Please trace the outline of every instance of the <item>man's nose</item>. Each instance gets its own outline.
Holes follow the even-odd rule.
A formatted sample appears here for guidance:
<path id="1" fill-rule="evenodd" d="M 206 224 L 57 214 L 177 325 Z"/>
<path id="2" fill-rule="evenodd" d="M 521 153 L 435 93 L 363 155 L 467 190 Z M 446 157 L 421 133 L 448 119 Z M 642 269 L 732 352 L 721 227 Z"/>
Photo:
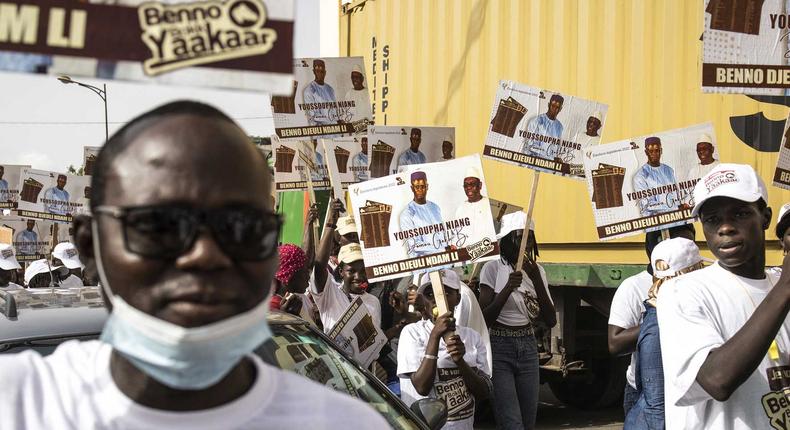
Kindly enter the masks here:
<path id="1" fill-rule="evenodd" d="M 219 245 L 213 237 L 208 231 L 202 231 L 196 239 L 192 247 L 176 259 L 176 267 L 183 270 L 213 270 L 231 267 L 233 263 L 230 257 L 223 252 Z"/>
<path id="2" fill-rule="evenodd" d="M 738 231 L 732 219 L 727 218 L 723 220 L 718 229 L 718 234 L 723 236 L 727 236 L 735 234 Z"/>

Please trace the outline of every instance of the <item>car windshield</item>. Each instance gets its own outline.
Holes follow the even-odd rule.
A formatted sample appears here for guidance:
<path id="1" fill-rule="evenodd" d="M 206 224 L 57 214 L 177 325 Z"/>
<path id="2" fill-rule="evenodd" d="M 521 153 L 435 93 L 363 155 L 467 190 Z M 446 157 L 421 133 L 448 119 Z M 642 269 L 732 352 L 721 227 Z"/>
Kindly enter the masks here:
<path id="1" fill-rule="evenodd" d="M 286 370 L 292 371 L 315 381 L 362 400 L 373 407 L 388 420 L 391 427 L 395 429 L 416 429 L 420 428 L 393 394 L 383 385 L 348 359 L 318 333 L 311 330 L 307 324 L 272 324 L 273 339 L 265 344 L 256 351 L 266 362 Z"/>

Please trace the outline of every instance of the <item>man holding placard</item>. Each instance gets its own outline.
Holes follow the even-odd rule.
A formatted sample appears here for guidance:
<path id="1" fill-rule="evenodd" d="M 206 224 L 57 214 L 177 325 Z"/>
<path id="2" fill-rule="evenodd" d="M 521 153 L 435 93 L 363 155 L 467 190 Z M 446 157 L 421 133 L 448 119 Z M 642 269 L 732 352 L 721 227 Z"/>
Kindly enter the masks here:
<path id="1" fill-rule="evenodd" d="M 412 173 L 410 177 L 413 199 L 401 213 L 399 218 L 401 231 L 405 231 L 437 224 L 441 224 L 442 220 L 441 210 L 437 204 L 427 200 L 428 181 L 425 172 L 418 171 Z M 406 241 L 407 251 L 410 257 L 414 257 L 442 252 L 445 247 L 445 240 L 441 235 L 418 234 Z"/>

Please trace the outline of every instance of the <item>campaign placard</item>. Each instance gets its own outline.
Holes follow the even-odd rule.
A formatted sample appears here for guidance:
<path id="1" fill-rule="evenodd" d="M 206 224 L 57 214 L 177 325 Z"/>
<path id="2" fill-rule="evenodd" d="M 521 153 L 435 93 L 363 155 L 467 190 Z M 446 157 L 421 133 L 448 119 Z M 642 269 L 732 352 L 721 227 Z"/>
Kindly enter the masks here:
<path id="1" fill-rule="evenodd" d="M 92 175 L 93 170 L 96 160 L 101 149 L 101 147 L 93 146 L 85 146 L 83 149 L 83 175 L 90 176 Z"/>
<path id="2" fill-rule="evenodd" d="M 0 165 L 0 210 L 5 209 L 16 209 L 18 204 L 20 193 L 19 185 L 20 181 L 19 180 L 22 170 L 26 168 L 30 168 L 30 166 L 20 165 Z M 2 216 L 2 212 L 0 212 L 0 216 Z"/>
<path id="3" fill-rule="evenodd" d="M 783 135 L 773 181 L 773 185 L 781 188 L 790 190 L 790 117 L 785 122 Z"/>
<path id="4" fill-rule="evenodd" d="M 245 90 L 256 90 L 284 94 L 289 92 L 292 78 L 294 6 L 292 0 L 230 0 L 172 1 L 128 0 L 110 2 L 62 0 L 10 0 L 2 2 L 2 25 L 0 29 L 0 70 L 148 82 L 179 85 L 216 87 Z"/>
<path id="5" fill-rule="evenodd" d="M 318 146 L 318 139 L 313 139 L 302 141 L 284 141 L 272 136 L 272 149 L 274 153 L 274 175 L 276 191 L 302 191 L 308 189 L 307 179 L 309 174 L 313 182 L 312 186 L 314 190 L 330 189 L 331 187 L 324 160 L 323 149 Z"/>
<path id="6" fill-rule="evenodd" d="M 453 160 L 417 165 L 403 166 L 404 172 L 351 185 L 349 189 L 353 214 L 360 229 L 360 239 L 368 280 L 372 282 L 403 277 L 432 268 L 457 266 L 470 261 L 485 261 L 494 258 L 499 254 L 485 180 L 483 176 L 479 154 Z"/>
<path id="7" fill-rule="evenodd" d="M 719 162 L 714 130 L 711 122 L 685 128 L 671 130 L 588 148 L 584 157 L 585 172 L 599 238 L 603 240 L 638 234 L 693 222 L 691 211 L 694 205 L 693 189 L 699 179 L 713 169 Z"/>
<path id="8" fill-rule="evenodd" d="M 584 179 L 582 155 L 585 149 L 600 142 L 608 108 L 605 104 L 545 89 L 532 87 L 512 81 L 500 81 L 491 113 L 489 127 L 484 146 L 483 156 L 527 168 L 578 179 Z"/>
<path id="9" fill-rule="evenodd" d="M 454 158 L 455 152 L 455 127 L 377 126 L 373 126 L 368 133 L 368 141 L 371 145 L 371 153 L 369 163 L 370 177 L 375 178 L 387 176 L 399 172 L 400 168 L 404 166 L 450 160 Z"/>
<path id="10" fill-rule="evenodd" d="M 387 339 L 380 327 L 377 326 L 361 298 L 357 297 L 351 304 L 327 335 L 343 350 L 353 357 L 359 364 L 366 368 L 377 358 Z"/>
<path id="11" fill-rule="evenodd" d="M 495 199 L 489 198 L 490 207 L 492 215 L 496 233 L 498 234 L 500 230 L 501 225 L 501 221 L 504 216 L 512 213 L 521 211 L 524 209 L 519 206 L 501 201 Z"/>
<path id="12" fill-rule="evenodd" d="M 372 121 L 372 111 L 363 57 L 339 57 L 337 58 L 305 58 L 293 60 L 294 79 L 289 96 L 276 96 L 271 98 L 275 132 L 280 139 L 302 139 L 319 136 L 364 135 Z"/>
<path id="13" fill-rule="evenodd" d="M 71 223 L 73 215 L 89 213 L 90 185 L 91 177 L 25 168 L 21 173 L 19 185 L 20 197 L 16 213 L 23 218 L 49 220 L 59 223 Z"/>
<path id="14" fill-rule="evenodd" d="M 352 137 L 329 139 L 322 139 L 322 143 L 326 145 L 326 151 L 324 159 L 328 165 L 328 169 L 338 172 L 338 179 L 341 183 L 343 189 L 347 189 L 349 185 L 369 179 L 368 162 L 368 139 L 365 135 L 360 137 Z"/>
<path id="15" fill-rule="evenodd" d="M 47 257 L 51 253 L 52 247 L 52 237 L 55 223 L 51 221 L 28 219 L 24 219 L 17 216 L 11 216 L 0 219 L 0 226 L 4 226 L 12 230 L 12 241 L 11 243 L 15 250 L 17 260 L 21 262 L 33 261 Z M 71 226 L 65 225 L 58 225 L 58 237 L 56 244 L 61 242 L 70 241 L 70 232 Z"/>
<path id="16" fill-rule="evenodd" d="M 757 94 L 764 95 L 785 95 L 785 90 L 790 87 L 790 17 L 785 0 L 705 0 L 704 5 L 704 30 L 703 37 L 702 86 L 704 92 Z"/>

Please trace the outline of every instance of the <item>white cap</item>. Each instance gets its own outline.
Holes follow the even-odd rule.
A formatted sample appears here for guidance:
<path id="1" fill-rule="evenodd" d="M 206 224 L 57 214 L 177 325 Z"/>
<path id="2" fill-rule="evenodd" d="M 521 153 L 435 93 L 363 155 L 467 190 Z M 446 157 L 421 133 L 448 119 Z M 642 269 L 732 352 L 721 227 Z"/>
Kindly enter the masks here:
<path id="1" fill-rule="evenodd" d="M 779 210 L 777 219 L 776 224 L 776 234 L 779 239 L 783 238 L 784 232 L 779 231 L 778 229 L 783 220 L 790 212 L 790 203 L 786 203 Z"/>
<path id="2" fill-rule="evenodd" d="M 15 254 L 12 246 L 8 244 L 0 244 L 0 269 L 5 270 L 12 270 L 21 268 L 21 267 L 15 257 Z"/>
<path id="3" fill-rule="evenodd" d="M 25 284 L 28 285 L 34 276 L 43 273 L 49 273 L 50 268 L 53 272 L 63 266 L 52 266 L 48 263 L 46 259 L 39 259 L 41 260 L 36 260 L 28 264 L 24 276 Z"/>
<path id="4" fill-rule="evenodd" d="M 498 239 L 502 238 L 512 231 L 523 231 L 526 225 L 526 214 L 522 211 L 517 211 L 512 213 L 504 215 L 501 220 L 501 227 L 499 232 L 496 237 Z M 530 230 L 534 231 L 535 229 L 534 219 L 530 219 Z"/>
<path id="5" fill-rule="evenodd" d="M 362 250 L 359 244 L 354 243 L 350 243 L 341 247 L 338 256 L 338 261 L 344 263 L 349 264 L 355 261 L 363 260 Z"/>
<path id="6" fill-rule="evenodd" d="M 440 277 L 443 286 L 450 288 L 460 291 L 460 286 L 461 282 L 459 277 L 457 273 L 452 270 L 444 269 L 438 270 Z M 422 293 L 427 287 L 431 285 L 430 275 L 427 273 L 421 276 L 421 282 L 417 292 Z"/>
<path id="7" fill-rule="evenodd" d="M 84 266 L 80 260 L 78 252 L 75 246 L 69 242 L 61 242 L 55 246 L 52 255 L 56 258 L 62 261 L 65 266 L 69 269 L 83 269 Z"/>
<path id="8" fill-rule="evenodd" d="M 599 120 L 599 122 L 602 121 L 602 115 L 600 111 L 594 111 L 590 116 L 590 117 L 595 118 Z"/>
<path id="9" fill-rule="evenodd" d="M 705 133 L 701 133 L 697 141 L 697 143 L 703 142 L 712 143 L 712 141 L 711 137 L 707 134 Z"/>
<path id="10" fill-rule="evenodd" d="M 694 241 L 684 238 L 675 238 L 664 240 L 657 244 L 653 250 L 651 256 L 651 264 L 653 268 L 653 273 L 656 278 L 664 278 L 677 275 L 681 271 L 702 261 L 707 261 L 700 254 L 699 249 Z"/>
<path id="11" fill-rule="evenodd" d="M 337 227 L 336 231 L 342 236 L 351 233 L 358 233 L 354 218 L 351 216 L 343 216 L 338 219 L 337 223 Z"/>
<path id="12" fill-rule="evenodd" d="M 698 216 L 700 209 L 706 200 L 715 197 L 727 197 L 750 203 L 762 199 L 767 203 L 767 190 L 762 180 L 750 165 L 722 163 L 718 165 L 701 179 L 696 185 L 693 192 L 695 204 L 692 210 L 692 216 Z"/>
<path id="13" fill-rule="evenodd" d="M 466 169 L 466 170 L 464 178 L 470 178 L 468 177 L 476 178 L 480 180 L 482 180 L 482 175 L 479 170 L 475 167 L 471 166 Z"/>

